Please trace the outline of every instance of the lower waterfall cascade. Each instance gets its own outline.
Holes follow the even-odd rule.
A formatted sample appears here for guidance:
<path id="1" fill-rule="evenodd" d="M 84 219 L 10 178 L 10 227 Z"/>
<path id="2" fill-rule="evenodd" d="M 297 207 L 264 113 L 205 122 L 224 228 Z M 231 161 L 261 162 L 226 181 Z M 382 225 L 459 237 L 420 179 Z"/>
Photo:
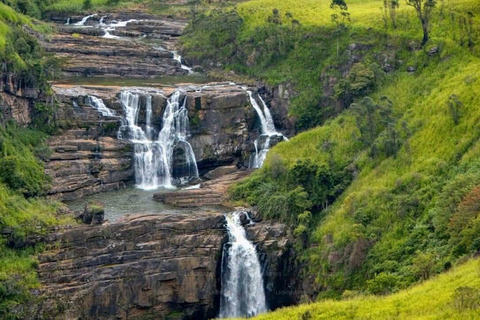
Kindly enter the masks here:
<path id="1" fill-rule="evenodd" d="M 230 214 L 226 215 L 227 228 L 229 239 L 223 250 L 221 274 L 222 276 L 221 283 L 220 318 L 245 317 L 251 317 L 268 311 L 267 307 L 262 274 L 261 267 L 255 246 L 247 239 L 245 230 L 242 225 L 241 216 L 245 214 L 248 220 L 249 218 L 246 212 L 237 211 Z"/>

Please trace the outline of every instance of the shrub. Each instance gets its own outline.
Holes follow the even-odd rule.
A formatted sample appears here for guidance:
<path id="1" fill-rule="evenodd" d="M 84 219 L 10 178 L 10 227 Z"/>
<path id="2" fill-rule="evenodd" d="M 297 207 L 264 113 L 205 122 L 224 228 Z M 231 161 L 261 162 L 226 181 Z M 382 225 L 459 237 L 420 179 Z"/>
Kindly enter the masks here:
<path id="1" fill-rule="evenodd" d="M 453 300 L 453 305 L 456 310 L 461 312 L 469 310 L 472 310 L 480 308 L 480 289 L 474 288 L 467 286 L 462 287 L 458 287 L 455 291 L 452 298 Z"/>
<path id="2" fill-rule="evenodd" d="M 92 7 L 92 1 L 90 0 L 84 0 L 83 3 L 82 7 L 83 7 L 84 10 L 90 10 Z"/>
<path id="3" fill-rule="evenodd" d="M 397 286 L 398 280 L 397 276 L 391 273 L 383 272 L 377 275 L 376 275 L 374 279 L 367 281 L 367 289 L 370 293 L 375 294 L 388 294 L 394 292 L 398 290 Z"/>

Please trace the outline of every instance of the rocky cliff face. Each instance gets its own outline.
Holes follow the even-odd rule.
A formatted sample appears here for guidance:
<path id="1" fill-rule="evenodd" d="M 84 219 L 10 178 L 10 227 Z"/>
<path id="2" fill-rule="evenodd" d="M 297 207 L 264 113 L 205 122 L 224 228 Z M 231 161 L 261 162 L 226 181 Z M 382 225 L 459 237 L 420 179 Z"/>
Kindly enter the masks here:
<path id="1" fill-rule="evenodd" d="M 40 96 L 40 90 L 25 84 L 24 80 L 12 74 L 0 73 L 0 122 L 4 122 L 10 120 L 14 121 L 21 125 L 27 125 L 32 122 L 33 104 L 34 100 Z"/>
<path id="2" fill-rule="evenodd" d="M 186 25 L 186 21 L 166 19 L 151 15 L 133 12 L 122 13 L 100 14 L 91 17 L 81 26 L 74 25 L 84 17 L 51 16 L 51 20 L 61 24 L 57 29 L 57 34 L 50 39 L 42 42 L 47 51 L 66 61 L 62 68 L 65 77 L 90 77 L 94 76 L 109 77 L 147 78 L 188 74 L 188 71 L 181 68 L 181 63 L 175 60 L 172 52 L 180 35 Z M 125 21 L 125 26 L 116 27 L 109 32 L 110 38 L 102 37 L 107 33 L 99 26 L 100 22 L 104 25 Z M 64 25 L 68 18 L 69 24 Z"/>
<path id="3" fill-rule="evenodd" d="M 218 290 L 217 286 L 218 264 L 225 235 L 222 229 L 223 215 L 197 214 L 193 215 L 162 215 L 134 217 L 111 225 L 73 229 L 54 237 L 50 240 L 60 242 L 60 247 L 50 251 L 40 257 L 39 276 L 43 284 L 43 293 L 47 299 L 41 312 L 44 318 L 69 319 L 77 318 L 86 319 L 159 319 L 171 317 L 173 319 L 207 319 L 215 316 L 218 303 Z M 57 310 L 66 310 L 63 314 Z"/>
<path id="4" fill-rule="evenodd" d="M 267 305 L 269 309 L 274 309 L 285 306 L 291 305 L 299 301 L 301 294 L 301 290 L 296 290 L 299 286 L 299 278 L 297 266 L 295 263 L 295 252 L 292 246 L 293 245 L 291 232 L 285 224 L 268 221 L 246 226 L 247 233 L 247 237 L 257 245 L 260 261 L 263 267 L 264 280 L 267 300 Z"/>
<path id="5" fill-rule="evenodd" d="M 61 199 L 74 199 L 100 191 L 117 189 L 134 179 L 132 145 L 116 138 L 124 111 L 119 100 L 120 91 L 125 90 L 137 91 L 140 95 L 139 125 L 145 125 L 146 108 L 145 103 L 147 94 L 152 96 L 152 112 L 153 124 L 159 131 L 161 127 L 161 120 L 168 96 L 178 88 L 165 88 L 161 90 L 145 88 L 94 87 L 88 86 L 53 86 L 59 106 L 57 116 L 59 124 L 66 129 L 59 135 L 53 137 L 48 141 L 53 153 L 46 165 L 47 173 L 53 177 L 53 187 L 50 193 Z M 186 106 L 189 111 L 191 137 L 189 139 L 194 151 L 201 174 L 219 165 L 235 163 L 241 165 L 247 161 L 248 156 L 254 149 L 253 141 L 259 134 L 256 124 L 256 114 L 249 102 L 247 93 L 237 86 L 213 84 L 205 87 L 182 87 L 187 100 Z M 86 97 L 90 95 L 102 98 L 107 107 L 115 111 L 118 117 L 105 117 L 89 104 Z M 173 162 L 180 165 L 178 160 Z"/>
<path id="6" fill-rule="evenodd" d="M 104 117 L 85 101 L 86 95 L 73 100 L 67 95 L 56 95 L 55 98 L 58 104 L 56 115 L 57 121 L 62 129 L 60 134 L 51 137 L 47 142 L 52 152 L 45 165 L 46 173 L 53 178 L 52 188 L 49 194 L 63 200 L 72 200 L 103 191 L 115 190 L 125 186 L 133 177 L 132 156 L 132 146 L 124 141 L 116 139 L 120 121 L 118 117 Z"/>
<path id="7" fill-rule="evenodd" d="M 223 214 L 200 213 L 191 215 L 156 215 L 132 217 L 110 225 L 76 228 L 50 237 L 51 246 L 47 252 L 40 256 L 39 275 L 42 285 L 41 296 L 46 299 L 36 317 L 48 319 L 206 319 L 215 317 L 218 313 L 221 278 L 220 271 L 222 247 L 227 239 Z M 284 225 L 261 222 L 247 228 L 249 237 L 259 245 L 267 279 L 267 296 L 271 306 L 280 306 L 278 292 L 287 292 L 288 287 L 284 287 L 285 279 L 291 278 L 292 274 L 282 273 L 291 269 L 290 235 Z"/>

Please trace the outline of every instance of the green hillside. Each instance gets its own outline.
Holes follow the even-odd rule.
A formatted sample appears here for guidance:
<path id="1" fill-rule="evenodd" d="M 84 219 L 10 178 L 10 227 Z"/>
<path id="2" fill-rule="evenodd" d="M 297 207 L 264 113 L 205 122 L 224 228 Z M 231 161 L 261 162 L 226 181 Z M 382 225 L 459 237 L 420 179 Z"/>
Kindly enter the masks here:
<path id="1" fill-rule="evenodd" d="M 265 320 L 316 319 L 334 319 L 338 320 L 357 319 L 381 320 L 390 319 L 446 319 L 471 320 L 478 319 L 478 310 L 480 298 L 480 265 L 478 260 L 473 260 L 433 279 L 411 288 L 392 295 L 383 297 L 373 296 L 347 296 L 341 301 L 329 300 L 295 307 L 285 308 L 269 314 L 259 316 L 251 319 Z"/>
<path id="2" fill-rule="evenodd" d="M 346 292 L 385 294 L 396 292 L 444 271 L 480 250 L 480 161 L 480 99 L 479 26 L 480 8 L 474 0 L 439 2 L 431 15 L 430 40 L 422 47 L 422 28 L 413 8 L 401 3 L 396 12 L 396 29 L 384 14 L 382 1 L 347 1 L 351 20 L 333 24 L 330 17 L 335 12 L 328 1 L 280 1 L 255 0 L 243 3 L 229 10 L 214 11 L 197 19 L 195 29 L 189 29 L 184 37 L 185 51 L 200 62 L 221 61 L 225 69 L 263 80 L 268 84 L 292 87 L 293 96 L 290 112 L 297 120 L 297 129 L 303 130 L 320 125 L 276 146 L 268 155 L 266 165 L 249 179 L 232 190 L 232 199 L 257 206 L 261 216 L 290 222 L 295 225 L 296 247 L 301 251 L 305 274 L 314 274 L 316 299 L 339 298 Z M 330 80 L 335 82 L 333 95 L 323 90 Z M 215 38 L 206 30 L 223 36 Z"/>

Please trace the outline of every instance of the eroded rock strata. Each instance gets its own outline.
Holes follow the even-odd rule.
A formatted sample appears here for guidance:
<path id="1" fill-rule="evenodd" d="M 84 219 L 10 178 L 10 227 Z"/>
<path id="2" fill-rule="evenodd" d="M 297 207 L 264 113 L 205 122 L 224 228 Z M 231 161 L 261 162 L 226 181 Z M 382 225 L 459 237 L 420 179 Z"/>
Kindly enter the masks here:
<path id="1" fill-rule="evenodd" d="M 47 173 L 53 177 L 53 186 L 50 193 L 61 199 L 75 199 L 100 191 L 114 190 L 132 181 L 134 177 L 132 160 L 133 156 L 132 145 L 126 141 L 117 139 L 117 133 L 124 113 L 119 96 L 122 89 L 137 92 L 141 95 L 139 117 L 140 124 L 144 125 L 146 110 L 145 103 L 147 95 L 152 96 L 152 104 L 153 124 L 158 131 L 161 127 L 161 120 L 168 96 L 177 88 L 165 88 L 161 89 L 81 86 L 54 86 L 57 100 L 59 104 L 57 115 L 59 123 L 65 128 L 62 133 L 51 138 L 48 143 L 53 152 L 46 165 Z M 202 87 L 183 87 L 190 120 L 190 140 L 200 172 L 204 173 L 219 166 L 234 163 L 239 166 L 247 164 L 249 154 L 254 150 L 253 141 L 259 134 L 255 112 L 249 103 L 247 93 L 237 86 L 225 84 L 213 84 Z M 89 95 L 101 98 L 107 107 L 115 111 L 117 116 L 106 117 L 86 102 Z M 181 164 L 180 160 L 173 163 Z"/>
<path id="2" fill-rule="evenodd" d="M 147 78 L 188 74 L 188 71 L 181 68 L 181 63 L 175 60 L 172 51 L 176 47 L 176 43 L 186 25 L 185 21 L 168 19 L 141 13 L 111 13 L 109 14 L 98 14 L 89 18 L 82 27 L 74 25 L 84 17 L 71 17 L 68 25 L 63 25 L 68 17 L 52 17 L 53 21 L 60 23 L 55 36 L 42 42 L 45 49 L 64 61 L 62 69 L 64 77 L 90 77 L 94 76 L 109 77 Z M 108 24 L 122 21 L 126 24 L 108 32 L 114 38 L 104 38 L 105 32 L 99 25 L 102 18 L 102 24 Z"/>
<path id="3" fill-rule="evenodd" d="M 42 296 L 46 299 L 36 316 L 48 315 L 49 319 L 206 319 L 217 316 L 219 306 L 222 248 L 227 239 L 224 217 L 221 213 L 199 213 L 190 215 L 153 215 L 129 217 L 115 223 L 101 226 L 88 226 L 68 230 L 50 237 L 50 249 L 39 257 L 39 277 L 42 283 Z M 285 225 L 259 222 L 254 225 L 246 226 L 249 239 L 258 244 L 266 278 L 267 298 L 272 307 L 276 307 L 282 298 L 277 295 L 292 289 L 292 285 L 284 282 L 290 277 L 283 272 L 293 271 L 291 241 L 291 235 Z"/>

